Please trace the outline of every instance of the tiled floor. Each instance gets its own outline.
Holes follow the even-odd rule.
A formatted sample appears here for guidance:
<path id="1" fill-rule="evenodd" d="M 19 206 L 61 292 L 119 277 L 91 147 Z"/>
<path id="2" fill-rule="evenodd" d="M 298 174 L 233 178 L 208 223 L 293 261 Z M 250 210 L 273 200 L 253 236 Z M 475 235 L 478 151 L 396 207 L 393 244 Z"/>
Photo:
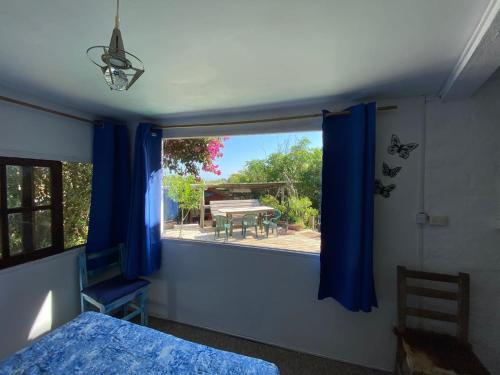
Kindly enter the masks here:
<path id="1" fill-rule="evenodd" d="M 244 339 L 212 331 L 161 319 L 150 317 L 150 327 L 173 335 L 177 337 L 220 349 L 266 360 L 277 365 L 281 375 L 385 375 L 389 373 L 381 371 L 332 360 L 281 348 Z"/>
<path id="2" fill-rule="evenodd" d="M 233 243 L 241 245 L 253 246 L 313 253 L 320 253 L 320 233 L 312 230 L 307 229 L 299 231 L 288 230 L 286 234 L 281 230 L 278 236 L 270 233 L 268 238 L 265 237 L 265 233 L 258 233 L 258 238 L 256 238 L 254 230 L 248 229 L 246 238 L 242 237 L 240 228 L 235 228 L 233 232 L 233 236 L 229 237 L 228 243 Z M 197 224 L 184 225 L 181 236 L 178 226 L 174 229 L 168 229 L 163 232 L 164 237 L 188 239 L 224 243 L 223 233 L 221 238 L 214 239 L 214 232 L 213 228 L 206 228 L 202 230 Z"/>

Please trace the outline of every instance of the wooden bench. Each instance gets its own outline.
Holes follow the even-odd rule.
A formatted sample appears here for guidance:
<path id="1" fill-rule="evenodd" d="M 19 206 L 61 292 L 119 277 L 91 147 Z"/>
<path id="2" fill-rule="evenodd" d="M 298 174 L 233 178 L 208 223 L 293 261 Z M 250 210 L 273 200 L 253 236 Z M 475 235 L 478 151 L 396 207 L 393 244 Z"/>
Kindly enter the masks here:
<path id="1" fill-rule="evenodd" d="M 221 209 L 228 208 L 241 208 L 256 207 L 261 205 L 258 199 L 243 199 L 241 200 L 220 200 L 210 201 L 209 205 L 210 207 L 210 211 L 213 222 L 216 215 L 225 216 L 227 215 L 219 210 Z M 233 224 L 241 223 L 242 217 L 245 215 L 233 215 Z"/>

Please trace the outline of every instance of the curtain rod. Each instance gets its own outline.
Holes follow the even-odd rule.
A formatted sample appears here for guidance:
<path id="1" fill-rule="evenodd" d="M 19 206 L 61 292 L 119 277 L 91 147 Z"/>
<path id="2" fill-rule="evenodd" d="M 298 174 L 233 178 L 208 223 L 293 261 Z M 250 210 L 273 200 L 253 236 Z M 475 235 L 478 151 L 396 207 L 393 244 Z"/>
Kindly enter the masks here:
<path id="1" fill-rule="evenodd" d="M 30 103 L 19 100 L 4 96 L 0 96 L 0 100 L 11 103 L 19 105 L 24 106 L 41 111 L 53 114 L 83 122 L 91 124 L 95 124 L 95 121 L 78 116 L 59 111 L 48 108 Z"/>
<path id="2" fill-rule="evenodd" d="M 312 118 L 323 117 L 323 113 L 313 113 L 315 114 L 310 114 L 291 116 L 266 118 L 251 120 L 245 120 L 224 122 L 212 123 L 207 123 L 168 125 L 153 125 L 157 129 L 173 129 L 184 128 L 207 127 L 230 125 L 238 125 L 258 123 L 275 122 L 296 120 Z M 16 99 L 0 95 L 0 100 L 3 101 L 19 105 L 45 112 L 94 125 L 99 122 L 78 116 L 55 110 Z M 377 111 L 389 111 L 398 109 L 397 105 L 385 106 L 377 107 Z M 351 111 L 340 111 L 336 112 L 327 113 L 326 117 L 348 115 Z"/>
<path id="3" fill-rule="evenodd" d="M 280 117 L 266 118 L 250 120 L 245 120 L 224 122 L 208 123 L 186 124 L 181 124 L 169 125 L 167 124 L 155 126 L 155 128 L 162 129 L 178 129 L 185 128 L 208 127 L 230 125 L 238 125 L 260 123 L 275 122 L 295 120 L 305 119 L 312 118 L 323 117 L 323 113 L 313 113 L 315 114 L 310 114 L 291 116 Z M 331 112 L 325 115 L 326 117 L 347 115 L 350 114 L 350 111 L 339 111 L 337 112 Z M 399 108 L 395 105 L 388 106 L 377 107 L 377 111 L 386 111 L 395 110 Z"/>

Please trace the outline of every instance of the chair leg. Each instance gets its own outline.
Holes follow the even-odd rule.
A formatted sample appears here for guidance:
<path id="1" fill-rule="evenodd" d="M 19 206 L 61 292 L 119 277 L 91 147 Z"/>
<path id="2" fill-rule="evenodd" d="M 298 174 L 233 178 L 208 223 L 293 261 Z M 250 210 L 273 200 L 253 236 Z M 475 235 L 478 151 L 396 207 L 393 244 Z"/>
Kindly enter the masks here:
<path id="1" fill-rule="evenodd" d="M 395 361 L 394 370 L 394 374 L 397 375 L 402 375 L 402 366 L 404 358 L 404 352 L 402 346 L 401 340 L 398 338 L 397 348 Z"/>
<path id="2" fill-rule="evenodd" d="M 255 234 L 257 240 L 258 238 L 258 234 L 257 225 L 255 225 Z"/>
<path id="3" fill-rule="evenodd" d="M 83 296 L 80 297 L 81 307 L 81 311 L 82 313 L 85 312 L 85 301 L 83 297 Z"/>
<path id="4" fill-rule="evenodd" d="M 146 293 L 142 293 L 139 297 L 140 302 L 141 316 L 141 325 L 146 326 L 148 325 L 148 312 L 147 305 L 146 301 L 147 297 Z"/>

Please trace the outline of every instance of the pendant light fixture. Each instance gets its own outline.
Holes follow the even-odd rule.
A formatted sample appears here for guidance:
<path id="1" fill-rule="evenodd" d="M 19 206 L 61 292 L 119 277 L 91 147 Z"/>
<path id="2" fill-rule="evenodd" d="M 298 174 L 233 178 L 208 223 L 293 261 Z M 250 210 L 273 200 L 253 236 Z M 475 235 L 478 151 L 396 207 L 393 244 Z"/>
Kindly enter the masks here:
<path id="1" fill-rule="evenodd" d="M 144 72 L 144 65 L 140 59 L 125 50 L 121 33 L 119 28 L 120 24 L 119 11 L 119 0 L 117 0 L 117 7 L 115 19 L 115 25 L 109 46 L 96 46 L 90 47 L 87 51 L 87 55 L 91 61 L 99 67 L 106 83 L 107 83 L 111 90 L 117 90 L 119 91 L 128 90 Z"/>

